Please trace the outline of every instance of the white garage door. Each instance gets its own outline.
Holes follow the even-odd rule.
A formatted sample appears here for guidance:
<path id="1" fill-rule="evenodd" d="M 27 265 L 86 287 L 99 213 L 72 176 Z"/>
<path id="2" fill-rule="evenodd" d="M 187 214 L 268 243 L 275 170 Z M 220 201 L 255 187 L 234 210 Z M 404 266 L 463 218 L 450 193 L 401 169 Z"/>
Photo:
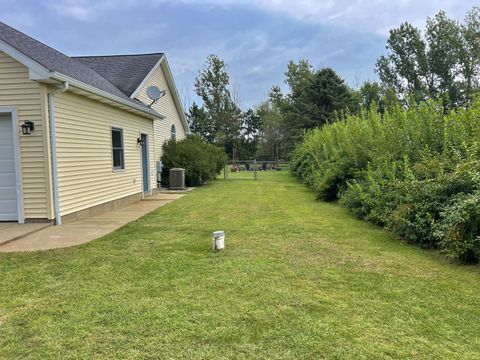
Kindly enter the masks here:
<path id="1" fill-rule="evenodd" d="M 18 221 L 15 167 L 14 147 L 11 116 L 10 114 L 0 114 L 0 221 Z"/>

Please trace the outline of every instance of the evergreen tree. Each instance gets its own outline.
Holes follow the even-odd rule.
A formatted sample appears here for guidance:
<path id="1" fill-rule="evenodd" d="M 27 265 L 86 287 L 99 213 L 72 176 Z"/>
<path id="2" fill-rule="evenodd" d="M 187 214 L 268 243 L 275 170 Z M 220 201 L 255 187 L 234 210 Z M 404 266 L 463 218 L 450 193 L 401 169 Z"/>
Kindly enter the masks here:
<path id="1" fill-rule="evenodd" d="M 208 142 L 213 144 L 215 135 L 215 130 L 213 124 L 210 120 L 204 108 L 199 106 L 194 102 L 186 114 L 187 119 L 191 132 L 198 135 Z"/>
<path id="2" fill-rule="evenodd" d="M 291 95 L 290 102 L 284 106 L 283 110 L 285 125 L 287 129 L 288 136 L 287 141 L 287 149 L 291 150 L 294 146 L 303 136 L 304 131 L 318 127 L 335 120 L 340 115 L 346 111 L 356 112 L 358 108 L 358 99 L 342 78 L 331 68 L 324 68 L 316 72 L 315 74 L 302 85 L 301 92 L 297 87 Z"/>

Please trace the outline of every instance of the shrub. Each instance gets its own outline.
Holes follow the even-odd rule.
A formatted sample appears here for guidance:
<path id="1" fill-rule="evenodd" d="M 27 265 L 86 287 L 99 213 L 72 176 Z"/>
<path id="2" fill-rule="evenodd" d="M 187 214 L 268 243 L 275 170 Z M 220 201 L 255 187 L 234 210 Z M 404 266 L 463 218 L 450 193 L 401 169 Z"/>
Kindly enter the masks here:
<path id="1" fill-rule="evenodd" d="M 357 174 L 357 178 L 349 182 L 345 191 L 340 194 L 340 202 L 343 204 L 359 217 L 369 220 L 380 225 L 386 225 L 390 215 L 395 209 L 398 203 L 402 202 L 405 195 L 402 189 L 403 182 L 399 179 L 401 171 L 396 163 L 389 163 L 375 169 L 368 167 L 364 174 Z"/>
<path id="2" fill-rule="evenodd" d="M 460 194 L 451 201 L 450 205 L 445 207 L 441 213 L 439 224 L 436 226 L 435 235 L 439 241 L 440 247 L 449 257 L 459 259 L 465 262 L 471 262 L 480 260 L 480 190 L 472 194 Z"/>
<path id="3" fill-rule="evenodd" d="M 415 242 L 425 247 L 438 247 L 443 249 L 440 239 L 435 233 L 435 229 L 443 220 L 441 214 L 445 211 L 446 205 L 456 203 L 458 195 L 471 194 L 479 188 L 479 183 L 476 179 L 479 173 L 478 161 L 464 161 L 452 170 L 451 165 L 432 159 L 417 164 L 412 171 L 412 176 L 402 181 L 403 185 L 401 192 L 403 196 L 403 201 L 399 202 L 388 222 L 387 226 L 396 233 L 407 240 Z"/>
<path id="4" fill-rule="evenodd" d="M 399 107 L 388 110 L 383 117 L 375 111 L 363 112 L 357 116 L 348 116 L 343 120 L 306 133 L 303 143 L 296 148 L 292 156 L 292 172 L 315 191 L 318 197 L 325 200 L 338 200 L 359 217 L 387 227 L 402 238 L 428 248 L 439 248 L 448 256 L 467 261 L 480 259 L 478 240 L 480 235 L 477 200 L 480 185 L 480 101 L 469 108 L 445 114 L 440 103 L 431 101 L 405 109 Z"/>
<path id="5" fill-rule="evenodd" d="M 190 136 L 187 138 L 179 141 L 171 140 L 166 142 L 163 146 L 163 154 L 161 159 L 163 163 L 162 176 L 162 185 L 169 186 L 169 170 L 172 168 L 185 168 L 185 180 L 187 186 L 196 186 L 201 185 L 208 181 L 214 180 L 221 171 L 227 158 L 225 152 L 216 146 L 206 143 L 200 138 L 196 136 Z"/>

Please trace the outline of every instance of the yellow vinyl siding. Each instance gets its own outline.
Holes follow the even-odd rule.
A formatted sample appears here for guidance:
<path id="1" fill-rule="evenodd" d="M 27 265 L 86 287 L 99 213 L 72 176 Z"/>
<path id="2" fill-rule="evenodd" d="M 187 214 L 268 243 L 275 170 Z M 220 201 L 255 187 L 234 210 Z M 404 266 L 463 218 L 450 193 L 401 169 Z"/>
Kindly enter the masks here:
<path id="1" fill-rule="evenodd" d="M 179 140 L 184 139 L 186 135 L 185 130 L 174 102 L 172 94 L 175 89 L 170 89 L 167 82 L 161 66 L 158 66 L 148 79 L 136 96 L 136 98 L 146 104 L 152 103 L 151 102 L 146 93 L 146 89 L 152 85 L 156 86 L 161 90 L 167 90 L 167 94 L 151 107 L 167 118 L 163 120 L 155 120 L 154 128 L 155 130 L 155 160 L 160 160 L 162 147 L 165 141 L 171 138 L 171 127 L 173 123 L 176 128 L 176 139 Z"/>
<path id="2" fill-rule="evenodd" d="M 58 168 L 59 198 L 61 213 L 65 215 L 107 202 L 142 192 L 141 146 L 137 144 L 137 138 L 143 133 L 148 135 L 150 164 L 150 185 L 153 190 L 156 186 L 153 139 L 153 121 L 149 119 L 124 111 L 115 108 L 103 103 L 69 92 L 56 95 L 55 112 L 57 136 L 57 158 Z M 124 156 L 125 170 L 113 170 L 111 128 L 123 128 Z"/>
<path id="3" fill-rule="evenodd" d="M 15 107 L 18 113 L 18 121 L 21 125 L 26 119 L 35 122 L 35 129 L 30 136 L 22 136 L 20 127 L 18 131 L 20 142 L 20 151 L 23 187 L 23 202 L 25 219 L 44 219 L 49 217 L 47 194 L 48 172 L 45 159 L 48 154 L 45 148 L 44 128 L 45 114 L 45 99 L 42 95 L 42 86 L 35 82 L 30 80 L 28 68 L 21 64 L 4 53 L 0 51 L 0 106 Z"/>

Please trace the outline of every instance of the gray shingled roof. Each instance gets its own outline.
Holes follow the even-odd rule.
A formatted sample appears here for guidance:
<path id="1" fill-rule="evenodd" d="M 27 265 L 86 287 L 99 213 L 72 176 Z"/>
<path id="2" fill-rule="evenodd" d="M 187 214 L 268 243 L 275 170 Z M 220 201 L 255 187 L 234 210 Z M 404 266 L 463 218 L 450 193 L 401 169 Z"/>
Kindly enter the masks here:
<path id="1" fill-rule="evenodd" d="M 122 78 L 117 70 L 113 71 L 112 79 L 105 78 L 100 72 L 108 74 L 108 71 L 101 71 L 99 66 L 99 72 L 87 66 L 87 61 L 69 57 L 62 53 L 36 40 L 9 26 L 4 23 L 0 22 L 0 39 L 33 60 L 44 66 L 47 70 L 57 72 L 104 91 L 136 104 L 146 105 L 130 98 L 128 91 L 124 92 L 113 83 L 116 82 L 124 89 L 129 89 L 133 87 L 137 81 L 140 73 L 145 73 L 144 65 L 139 69 L 139 73 L 131 77 L 133 70 L 129 65 L 127 68 L 131 72 Z M 152 58 L 160 56 L 157 54 L 152 54 Z M 145 55 L 141 55 L 140 58 L 148 57 Z M 114 67 L 118 70 L 118 64 Z M 102 66 L 105 67 L 106 63 Z"/>
<path id="2" fill-rule="evenodd" d="M 164 53 L 156 53 L 154 54 L 120 55 L 102 56 L 72 57 L 95 71 L 113 84 L 128 96 L 131 96 L 155 65 L 162 57 Z"/>

